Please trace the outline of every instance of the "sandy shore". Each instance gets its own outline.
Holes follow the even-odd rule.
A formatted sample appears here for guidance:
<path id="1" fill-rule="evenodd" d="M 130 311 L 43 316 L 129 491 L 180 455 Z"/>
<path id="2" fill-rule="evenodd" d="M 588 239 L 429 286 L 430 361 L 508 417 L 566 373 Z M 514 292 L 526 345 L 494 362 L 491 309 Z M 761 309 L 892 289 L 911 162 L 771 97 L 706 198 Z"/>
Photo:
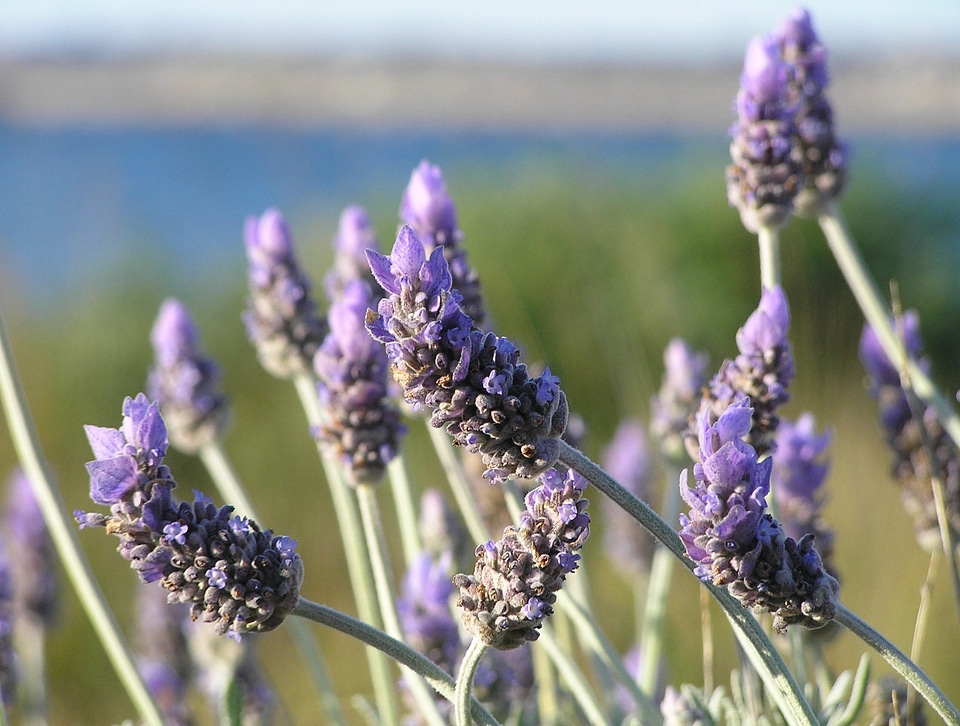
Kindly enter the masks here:
<path id="1" fill-rule="evenodd" d="M 0 60 L 0 119 L 30 125 L 195 125 L 254 124 L 296 127 L 340 126 L 370 128 L 445 127 L 486 129 L 508 127 L 533 130 L 693 131 L 724 129 L 732 122 L 732 102 L 741 69 L 733 62 L 719 67 L 639 66 L 635 67 L 506 65 L 363 59 L 285 59 L 198 57 L 148 58 L 82 60 Z M 871 63 L 836 63 L 832 69 L 833 82 L 829 90 L 840 123 L 845 129 L 874 132 L 957 133 L 960 129 L 960 58 L 910 57 Z"/>

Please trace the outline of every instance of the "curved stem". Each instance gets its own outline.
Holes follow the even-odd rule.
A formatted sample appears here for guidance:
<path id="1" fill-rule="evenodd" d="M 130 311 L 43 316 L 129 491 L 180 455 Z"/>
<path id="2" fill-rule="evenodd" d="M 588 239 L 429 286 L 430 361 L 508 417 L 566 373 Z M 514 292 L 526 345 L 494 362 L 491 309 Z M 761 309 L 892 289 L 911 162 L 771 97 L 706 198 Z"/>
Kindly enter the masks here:
<path id="1" fill-rule="evenodd" d="M 0 397 L 17 454 L 30 483 L 63 566 L 121 682 L 142 718 L 148 723 L 160 725 L 163 721 L 161 713 L 140 674 L 129 646 L 124 638 L 99 586 L 81 547 L 75 524 L 69 520 L 64 504 L 49 472 L 29 410 L 16 367 L 6 328 L 0 314 Z"/>
<path id="2" fill-rule="evenodd" d="M 779 286 L 781 278 L 779 243 L 779 229 L 770 227 L 761 227 L 758 232 L 758 236 L 760 263 L 761 283 L 764 290 Z"/>
<path id="3" fill-rule="evenodd" d="M 308 600 L 301 597 L 291 614 L 308 619 L 325 626 L 330 627 L 359 640 L 419 674 L 443 697 L 453 704 L 455 697 L 455 683 L 452 677 L 427 658 L 409 646 L 367 623 L 330 608 Z M 500 726 L 497 720 L 474 698 L 471 702 L 471 715 L 476 722 L 489 726 Z"/>
<path id="4" fill-rule="evenodd" d="M 299 619 L 290 623 L 292 630 L 291 635 L 295 645 L 302 655 L 312 679 L 317 688 L 325 713 L 327 722 L 336 726 L 345 726 L 346 718 L 322 654 L 318 648 L 312 635 Z M 198 454 L 224 501 L 234 505 L 240 513 L 262 523 L 219 439 L 216 439 L 201 448 Z"/>
<path id="5" fill-rule="evenodd" d="M 457 677 L 455 689 L 456 697 L 455 705 L 456 721 L 457 726 L 470 726 L 470 703 L 473 680 L 480 662 L 488 647 L 481 639 L 474 638 L 468 647 L 461 662 Z"/>
<path id="6" fill-rule="evenodd" d="M 816 724 L 818 718 L 805 698 L 782 658 L 754 618 L 727 590 L 708 583 L 702 583 L 726 612 L 741 643 L 757 667 L 760 674 L 790 724 Z M 685 547 L 676 532 L 647 505 L 625 489 L 586 456 L 561 440 L 560 461 L 577 471 L 643 526 L 672 553 L 693 574 L 693 563 L 686 555 Z"/>
<path id="7" fill-rule="evenodd" d="M 880 654 L 928 703 L 947 724 L 960 725 L 960 712 L 919 667 L 884 637 L 865 622 L 839 603 L 835 620 Z"/>

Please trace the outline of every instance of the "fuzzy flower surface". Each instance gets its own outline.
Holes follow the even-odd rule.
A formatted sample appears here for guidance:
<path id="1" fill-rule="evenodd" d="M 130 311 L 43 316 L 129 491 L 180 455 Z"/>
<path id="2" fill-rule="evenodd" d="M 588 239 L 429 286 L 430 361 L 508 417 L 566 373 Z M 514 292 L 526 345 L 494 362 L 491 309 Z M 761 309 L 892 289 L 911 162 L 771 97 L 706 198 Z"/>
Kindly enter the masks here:
<path id="1" fill-rule="evenodd" d="M 539 638 L 539 629 L 544 619 L 552 614 L 556 596 L 566 576 L 577 568 L 580 557 L 577 553 L 589 535 L 590 518 L 586 510 L 589 503 L 582 496 L 587 481 L 573 471 L 566 474 L 552 468 L 540 477 L 541 485 L 527 493 L 519 523 L 506 527 L 500 540 L 487 542 L 476 549 L 477 559 L 473 575 L 459 574 L 454 577 L 454 585 L 460 589 L 458 604 L 462 611 L 461 617 L 466 630 L 486 644 L 501 650 L 509 650 Z"/>
<path id="2" fill-rule="evenodd" d="M 777 286 L 763 291 L 758 308 L 749 317 L 735 337 L 739 354 L 734 360 L 725 360 L 705 391 L 700 406 L 700 416 L 708 408 L 716 418 L 736 400 L 744 396 L 749 397 L 753 415 L 748 441 L 760 457 L 774 449 L 776 431 L 779 421 L 777 410 L 790 399 L 789 385 L 794 375 L 794 361 L 788 335 L 790 317 L 788 303 L 782 288 Z M 697 459 L 695 448 L 688 439 L 688 449 L 692 459 Z"/>
<path id="3" fill-rule="evenodd" d="M 936 474 L 942 481 L 947 520 L 956 537 L 960 535 L 960 458 L 951 437 L 943 428 L 934 409 L 920 405 L 915 417 L 901 382 L 899 370 L 888 358 L 874 330 L 868 324 L 863 330 L 859 347 L 860 357 L 869 377 L 869 392 L 878 404 L 880 426 L 885 440 L 893 455 L 891 469 L 893 476 L 900 482 L 903 505 L 913 519 L 917 540 L 925 550 L 933 552 L 942 547 L 937 509 L 930 477 Z M 922 354 L 919 317 L 915 311 L 908 311 L 903 314 L 899 328 L 905 351 L 927 373 L 931 364 Z"/>
<path id="4" fill-rule="evenodd" d="M 478 274 L 468 263 L 466 253 L 462 246 L 463 234 L 458 226 L 456 208 L 448 193 L 443 173 L 439 167 L 423 160 L 413 171 L 402 198 L 400 216 L 403 223 L 411 226 L 417 233 L 429 254 L 436 247 L 442 247 L 452 275 L 452 287 L 461 294 L 461 307 L 477 326 L 482 328 L 486 319 L 486 312 Z"/>
<path id="5" fill-rule="evenodd" d="M 178 300 L 171 298 L 162 303 L 150 335 L 154 353 L 154 364 L 148 376 L 147 393 L 150 398 L 159 402 L 166 422 L 171 443 L 177 448 L 187 453 L 194 453 L 220 436 L 228 423 L 229 414 L 227 400 L 219 388 L 219 368 L 213 360 L 200 354 L 198 343 L 198 330 L 187 308 Z"/>
<path id="6" fill-rule="evenodd" d="M 731 131 L 730 153 L 732 161 L 726 170 L 728 202 L 739 210 L 742 222 L 748 230 L 755 233 L 762 227 L 778 228 L 788 220 L 793 210 L 794 200 L 802 186 L 802 169 L 793 152 L 795 104 L 788 95 L 789 67 L 781 57 L 777 38 L 753 38 L 748 46 L 735 107 L 738 118 Z"/>
<path id="7" fill-rule="evenodd" d="M 700 579 L 727 588 L 745 606 L 772 613 L 774 629 L 782 633 L 790 624 L 799 623 L 809 628 L 821 627 L 835 616 L 839 592 L 838 582 L 825 571 L 812 534 L 797 541 L 787 537 L 779 523 L 766 510 L 765 498 L 769 491 L 772 457 L 758 461 L 756 451 L 743 439 L 750 430 L 752 412 L 747 398 L 740 398 L 716 417 L 707 409 L 699 417 L 699 461 L 694 465 L 692 486 L 688 485 L 689 469 L 681 473 L 680 494 L 691 510 L 680 516 L 680 535 L 689 556 L 696 564 L 694 572 Z"/>
<path id="8" fill-rule="evenodd" d="M 328 316 L 330 331 L 314 358 L 314 367 L 318 380 L 318 391 L 324 419 L 315 432 L 318 439 L 334 450 L 353 484 L 373 484 L 382 480 L 387 465 L 396 455 L 404 429 L 388 388 L 390 368 L 384 347 L 367 333 L 365 326 L 366 313 L 373 300 L 370 289 L 364 280 L 354 279 L 347 284 L 341 297 L 331 306 Z"/>
<path id="9" fill-rule="evenodd" d="M 244 235 L 249 266 L 248 270 L 249 298 L 243 318 L 249 338 L 254 345 L 260 362 L 269 373 L 280 378 L 289 378 L 310 370 L 313 355 L 327 333 L 325 323 L 318 314 L 310 281 L 295 259 L 291 237 L 286 221 L 278 210 L 270 209 L 260 217 L 250 217 L 246 220 Z"/>
<path id="10" fill-rule="evenodd" d="M 172 492 L 176 484 L 163 460 L 167 447 L 166 427 L 157 405 L 141 393 L 134 399 L 126 398 L 123 405 L 123 423 L 119 429 L 91 426 L 84 427 L 96 460 L 87 463 L 92 501 L 110 508 L 109 514 L 74 512 L 80 527 L 101 526 L 120 539 L 118 550 L 145 583 L 159 581 L 168 592 L 168 601 L 190 603 L 192 618 L 214 623 L 217 632 L 237 637 L 244 632 L 271 630 L 279 625 L 296 604 L 304 570 L 293 539 L 261 529 L 254 521 L 233 514 L 232 506 L 218 507 L 200 492 L 194 492 L 194 503 L 176 501 Z"/>
<path id="11" fill-rule="evenodd" d="M 10 562 L 11 576 L 14 588 L 17 615 L 30 617 L 45 628 L 49 628 L 55 623 L 59 611 L 60 589 L 57 577 L 57 557 L 55 548 L 30 482 L 22 470 L 17 468 L 9 479 L 3 517 L 3 535 Z"/>
<path id="12" fill-rule="evenodd" d="M 401 386 L 406 402 L 432 410 L 431 424 L 453 436 L 455 444 L 480 454 L 486 467 L 485 476 L 495 482 L 511 477 L 532 478 L 549 469 L 559 457 L 559 439 L 565 428 L 568 412 L 567 402 L 556 377 L 547 370 L 538 377 L 530 377 L 516 347 L 509 340 L 479 330 L 461 308 L 461 297 L 452 287 L 452 278 L 441 247 L 435 248 L 428 257 L 415 230 L 403 225 L 389 257 L 368 251 L 368 258 L 374 275 L 387 295 L 378 303 L 377 312 L 368 312 L 365 326 L 372 336 L 385 345 L 394 378 Z"/>
<path id="13" fill-rule="evenodd" d="M 668 343 L 663 353 L 664 371 L 660 390 L 651 403 L 651 436 L 659 445 L 661 451 L 670 458 L 676 460 L 686 457 L 683 438 L 688 429 L 688 422 L 699 406 L 703 387 L 707 380 L 708 357 L 706 353 L 696 351 L 687 343 L 678 337 Z"/>
<path id="14" fill-rule="evenodd" d="M 812 216 L 821 212 L 843 192 L 849 153 L 846 145 L 837 139 L 834 129 L 833 109 L 824 92 L 829 80 L 826 62 L 827 51 L 814 30 L 810 14 L 806 9 L 798 8 L 785 19 L 773 36 L 779 47 L 781 56 L 789 68 L 787 94 L 791 97 L 796 108 L 793 156 L 801 168 L 802 186 L 795 200 L 795 212 L 802 216 Z"/>

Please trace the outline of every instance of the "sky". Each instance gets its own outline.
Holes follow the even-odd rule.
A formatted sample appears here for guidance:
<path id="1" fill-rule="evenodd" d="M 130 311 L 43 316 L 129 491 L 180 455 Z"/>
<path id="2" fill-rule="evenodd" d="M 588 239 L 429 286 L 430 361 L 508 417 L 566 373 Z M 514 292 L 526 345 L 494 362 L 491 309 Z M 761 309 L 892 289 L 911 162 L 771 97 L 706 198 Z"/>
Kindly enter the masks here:
<path id="1" fill-rule="evenodd" d="M 490 0 L 479 2 L 429 0 L 175 0 L 0 0 L 0 55 L 61 53 L 88 54 L 145 51 L 237 52 L 372 56 L 397 54 L 532 61 L 620 61 L 675 60 L 697 62 L 740 54 L 751 36 L 769 32 L 798 4 L 776 0 Z M 804 4 L 812 13 L 816 30 L 836 55 L 930 49 L 960 54 L 960 0 L 812 0 Z"/>

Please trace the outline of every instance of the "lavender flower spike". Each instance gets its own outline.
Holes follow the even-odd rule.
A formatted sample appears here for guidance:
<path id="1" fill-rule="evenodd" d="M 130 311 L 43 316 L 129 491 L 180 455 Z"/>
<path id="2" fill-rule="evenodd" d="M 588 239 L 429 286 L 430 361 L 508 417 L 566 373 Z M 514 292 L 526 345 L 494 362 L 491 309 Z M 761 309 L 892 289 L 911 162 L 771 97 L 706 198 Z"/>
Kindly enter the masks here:
<path id="1" fill-rule="evenodd" d="M 688 422 L 698 408 L 706 378 L 708 359 L 707 353 L 696 352 L 681 338 L 673 338 L 664 349 L 664 374 L 660 390 L 651 403 L 651 419 L 650 426 L 652 438 L 659 443 L 660 450 L 668 457 L 675 460 L 686 458 L 683 440 L 688 428 Z"/>
<path id="2" fill-rule="evenodd" d="M 945 432 L 933 407 L 928 407 L 915 417 L 902 385 L 898 368 L 890 361 L 872 328 L 866 325 L 860 340 L 860 356 L 870 379 L 870 394 L 878 402 L 880 423 L 886 443 L 893 453 L 892 473 L 900 482 L 903 505 L 914 520 L 915 535 L 923 549 L 933 552 L 943 547 L 931 479 L 934 472 L 940 475 L 944 489 L 944 501 L 948 522 L 956 537 L 960 537 L 960 457 L 949 435 Z M 921 357 L 922 347 L 918 317 L 916 311 L 906 311 L 899 326 L 907 354 L 926 372 L 930 369 L 930 361 Z M 929 441 L 930 451 L 924 444 Z"/>
<path id="3" fill-rule="evenodd" d="M 214 361 L 201 355 L 198 349 L 198 331 L 186 307 L 178 300 L 171 298 L 163 302 L 150 335 L 156 358 L 147 380 L 148 397 L 159 402 L 168 426 L 169 437 L 175 447 L 186 453 L 194 453 L 220 436 L 228 423 L 229 413 L 226 398 L 218 388 L 219 369 Z"/>
<path id="4" fill-rule="evenodd" d="M 432 409 L 431 425 L 445 428 L 457 444 L 483 456 L 487 477 L 496 482 L 512 476 L 531 478 L 549 469 L 559 457 L 559 438 L 563 433 L 568 413 L 566 398 L 549 369 L 536 378 L 530 378 L 525 365 L 519 362 L 519 352 L 509 340 L 479 330 L 461 309 L 459 293 L 451 289 L 452 278 L 441 248 L 435 248 L 428 259 L 419 238 L 411 227 L 403 226 L 389 258 L 371 251 L 367 255 L 374 275 L 388 295 L 379 302 L 377 313 L 367 312 L 366 328 L 375 339 L 385 344 L 394 377 L 401 386 L 406 402 Z"/>
<path id="5" fill-rule="evenodd" d="M 835 138 L 832 108 L 824 93 L 828 80 L 826 61 L 827 52 L 814 30 L 809 12 L 799 7 L 782 24 L 774 36 L 778 43 L 782 57 L 789 67 L 788 94 L 793 97 L 798 110 L 795 118 L 796 134 L 793 153 L 802 170 L 802 187 L 795 201 L 795 212 L 801 216 L 814 216 L 824 211 L 827 205 L 840 196 L 845 182 L 848 152 L 847 147 Z"/>
<path id="6" fill-rule="evenodd" d="M 787 334 L 790 320 L 788 304 L 784 292 L 779 286 L 763 290 L 759 305 L 735 336 L 740 354 L 733 360 L 725 360 L 702 399 L 700 410 L 711 409 L 714 417 L 718 417 L 732 402 L 743 396 L 749 397 L 753 415 L 748 441 L 760 457 L 775 448 L 774 438 L 779 419 L 776 413 L 780 406 L 790 400 L 789 386 L 794 374 L 793 356 Z M 687 441 L 690 455 L 696 460 L 696 452 Z"/>
<path id="7" fill-rule="evenodd" d="M 344 289 L 351 280 L 363 279 L 368 281 L 372 289 L 377 288 L 365 256 L 366 249 L 379 250 L 379 242 L 366 210 L 357 204 L 346 207 L 341 213 L 337 231 L 333 241 L 335 256 L 334 264 L 325 279 L 328 297 L 332 300 L 336 300 L 343 296 Z"/>
<path id="8" fill-rule="evenodd" d="M 318 377 L 318 390 L 325 419 L 315 432 L 318 439 L 334 449 L 353 484 L 371 484 L 381 481 L 388 463 L 396 455 L 403 430 L 399 412 L 392 402 L 388 387 L 389 365 L 383 346 L 368 335 L 364 326 L 365 313 L 372 301 L 370 290 L 364 280 L 354 279 L 344 289 L 343 297 L 333 304 L 329 312 L 330 332 L 314 358 L 314 367 Z"/>
<path id="9" fill-rule="evenodd" d="M 461 245 L 463 235 L 458 226 L 455 206 L 448 194 L 445 181 L 440 168 L 424 160 L 414 170 L 403 195 L 400 212 L 401 220 L 415 230 L 423 243 L 428 254 L 436 247 L 442 247 L 452 275 L 452 287 L 459 292 L 462 298 L 461 307 L 477 327 L 483 328 L 486 317 L 486 311 L 478 275 L 468 263 L 466 254 Z"/>
<path id="10" fill-rule="evenodd" d="M 13 643 L 14 609 L 14 584 L 12 579 L 8 557 L 1 542 L 0 545 L 0 708 L 8 708 L 13 702 L 16 692 L 18 677 L 16 659 Z"/>
<path id="11" fill-rule="evenodd" d="M 781 58 L 776 38 L 765 38 L 754 38 L 747 48 L 740 88 L 734 104 L 739 118 L 731 130 L 732 142 L 730 148 L 732 162 L 726 170 L 729 204 L 738 208 L 744 226 L 754 234 L 762 227 L 780 227 L 789 219 L 795 198 L 801 187 L 801 169 L 792 153 L 793 147 L 795 107 L 787 97 L 788 67 Z"/>
<path id="12" fill-rule="evenodd" d="M 238 636 L 244 632 L 269 630 L 278 626 L 297 603 L 303 570 L 293 539 L 260 529 L 254 521 L 232 515 L 232 506 L 218 507 L 197 491 L 193 504 L 177 501 L 171 493 L 176 485 L 163 459 L 167 446 L 166 428 L 156 403 L 139 394 L 136 399 L 126 398 L 123 408 L 124 420 L 120 429 L 86 426 L 86 431 L 96 460 L 86 464 L 91 478 L 91 498 L 97 503 L 111 507 L 109 514 L 74 512 L 80 526 L 103 526 L 120 540 L 118 550 L 145 583 L 159 581 L 168 591 L 168 601 L 190 603 L 192 618 L 216 623 L 217 633 Z"/>
<path id="13" fill-rule="evenodd" d="M 750 431 L 752 412 L 747 398 L 740 398 L 715 417 L 710 410 L 702 411 L 699 418 L 699 460 L 693 468 L 693 487 L 688 486 L 688 469 L 682 473 L 680 481 L 681 496 L 691 508 L 689 514 L 680 516 L 680 536 L 691 559 L 697 563 L 694 573 L 702 580 L 727 588 L 743 605 L 772 613 L 774 629 L 779 633 L 795 622 L 812 629 L 824 625 L 835 616 L 840 585 L 824 569 L 812 535 L 805 535 L 798 542 L 786 536 L 780 524 L 765 510 L 772 463 L 771 457 L 758 462 L 756 451 L 742 439 Z"/>
<path id="14" fill-rule="evenodd" d="M 249 265 L 248 279 L 250 292 L 247 311 L 243 315 L 249 338 L 256 348 L 260 362 L 269 373 L 280 378 L 289 378 L 310 370 L 313 354 L 320 345 L 327 331 L 311 295 L 311 284 L 295 260 L 289 230 L 280 211 L 271 208 L 261 216 L 248 218 L 245 227 L 245 242 Z"/>
<path id="15" fill-rule="evenodd" d="M 462 610 L 462 621 L 468 632 L 486 644 L 501 650 L 510 650 L 537 639 L 543 619 L 552 614 L 556 596 L 566 576 L 578 567 L 578 552 L 589 534 L 590 518 L 586 511 L 589 502 L 581 497 L 587 481 L 574 471 L 563 473 L 551 468 L 540 477 L 541 485 L 525 496 L 526 509 L 521 513 L 519 524 L 507 526 L 498 542 L 491 541 L 477 548 L 477 561 L 473 575 L 457 574 L 452 582 L 461 590 L 458 605 Z"/>

